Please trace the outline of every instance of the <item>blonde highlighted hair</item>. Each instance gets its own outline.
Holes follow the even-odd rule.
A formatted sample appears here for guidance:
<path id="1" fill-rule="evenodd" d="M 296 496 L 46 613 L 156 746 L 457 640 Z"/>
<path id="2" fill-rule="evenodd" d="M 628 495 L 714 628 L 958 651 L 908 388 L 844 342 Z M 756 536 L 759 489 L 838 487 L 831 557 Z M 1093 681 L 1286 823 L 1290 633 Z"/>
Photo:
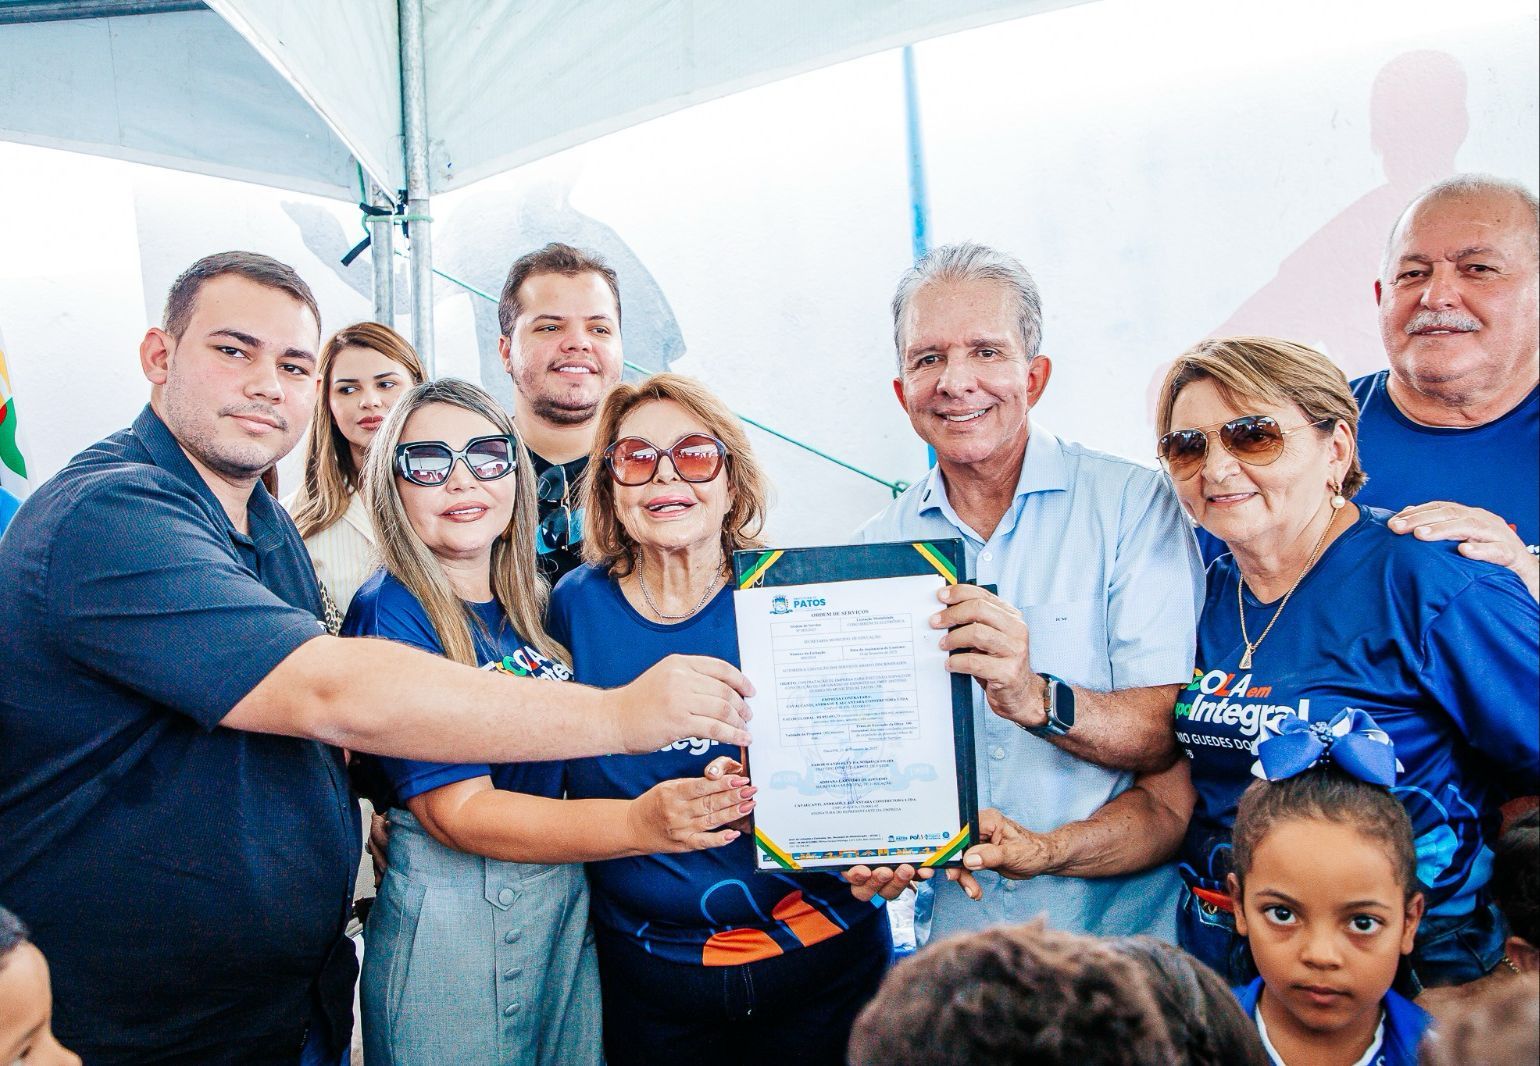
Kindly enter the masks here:
<path id="1" fill-rule="evenodd" d="M 455 379 L 439 379 L 414 386 L 391 410 L 369 450 L 364 480 L 366 496 L 383 565 L 421 604 L 449 659 L 478 667 L 473 627 L 482 628 L 480 619 L 452 588 L 441 565 L 410 525 L 401 497 L 402 491 L 425 491 L 397 476 L 394 451 L 402 441 L 406 423 L 415 411 L 437 403 L 452 406 L 485 418 L 498 432 L 514 438 L 516 459 L 514 508 L 507 526 L 500 532 L 492 548 L 490 582 L 494 597 L 521 638 L 547 657 L 570 664 L 566 649 L 546 633 L 543 621 L 550 588 L 539 571 L 535 542 L 537 507 L 531 455 L 517 437 L 510 417 L 489 394 L 473 384 Z"/>
<path id="2" fill-rule="evenodd" d="M 1270 337 L 1242 336 L 1201 341 L 1174 361 L 1161 386 L 1156 411 L 1157 437 L 1171 432 L 1173 407 L 1182 389 L 1199 380 L 1210 379 L 1226 402 L 1239 410 L 1260 402 L 1299 407 L 1308 422 L 1321 422 L 1315 430 L 1328 437 L 1338 423 L 1345 427 L 1352 441 L 1352 457 L 1341 486 L 1342 494 L 1350 499 L 1368 481 L 1358 456 L 1357 442 L 1359 410 L 1344 373 L 1322 353 L 1301 344 Z"/>
<path id="3" fill-rule="evenodd" d="M 584 484 L 583 548 L 585 560 L 605 567 L 617 577 L 631 573 L 639 547 L 619 520 L 614 481 L 602 456 L 606 448 L 617 440 L 620 423 L 633 411 L 649 402 L 673 401 L 727 447 L 722 475 L 728 478 L 730 505 L 723 521 L 721 540 L 724 556 L 738 549 L 763 546 L 760 537 L 768 506 L 769 482 L 754 456 L 741 421 L 718 398 L 695 379 L 665 372 L 634 383 L 619 383 L 607 395 L 601 407 Z M 671 442 L 653 442 L 663 449 Z"/>
<path id="4" fill-rule="evenodd" d="M 317 362 L 320 385 L 310 427 L 305 454 L 303 482 L 295 501 L 294 520 L 303 539 L 330 528 L 347 510 L 352 494 L 361 488 L 362 472 L 355 469 L 350 445 L 337 424 L 330 405 L 333 372 L 338 355 L 346 348 L 357 347 L 373 350 L 401 365 L 416 386 L 426 378 L 423 364 L 412 346 L 392 328 L 376 322 L 359 322 L 338 331 L 324 343 Z"/>

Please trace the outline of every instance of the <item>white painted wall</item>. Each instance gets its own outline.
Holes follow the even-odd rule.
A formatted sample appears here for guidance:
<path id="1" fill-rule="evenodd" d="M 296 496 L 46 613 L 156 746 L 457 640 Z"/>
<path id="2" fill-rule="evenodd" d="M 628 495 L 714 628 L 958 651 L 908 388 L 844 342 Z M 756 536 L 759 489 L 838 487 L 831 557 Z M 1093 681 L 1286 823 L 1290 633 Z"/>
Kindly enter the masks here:
<path id="1" fill-rule="evenodd" d="M 1454 170 L 1487 170 L 1535 185 L 1540 174 L 1540 71 L 1534 48 L 1540 15 L 1529 0 L 1453 6 L 1445 0 L 1302 0 L 1279 6 L 1219 0 L 1107 0 L 927 43 L 917 49 L 933 243 L 973 237 L 1014 252 L 1035 272 L 1043 291 L 1054 381 L 1035 417 L 1064 435 L 1141 459 L 1150 455 L 1149 384 L 1163 363 L 1209 332 L 1276 332 L 1325 346 L 1353 374 L 1381 366 L 1370 285 L 1391 219 L 1417 186 Z M 886 477 L 915 479 L 925 456 L 893 399 L 888 298 L 911 253 L 899 55 L 891 52 L 735 96 L 655 121 L 435 201 L 435 248 L 442 264 L 489 287 L 551 214 L 526 217 L 533 202 L 569 199 L 556 215 L 626 244 L 666 298 L 678 329 L 628 320 L 628 355 L 652 366 L 675 336 L 672 368 L 700 376 L 737 409 Z M 369 315 L 367 256 L 346 273 L 335 260 L 361 234 L 352 208 L 252 186 L 0 143 L 0 323 L 33 477 L 52 474 L 79 448 L 131 420 L 147 395 L 134 350 L 176 273 L 203 253 L 251 247 L 293 262 L 316 289 L 329 328 Z M 778 488 L 771 538 L 786 542 L 835 542 L 890 498 L 883 488 L 757 433 L 753 439 Z M 475 298 L 442 284 L 436 309 L 440 371 L 476 378 L 488 364 L 485 310 L 479 348 Z M 292 460 L 281 469 L 286 487 L 297 477 Z"/>

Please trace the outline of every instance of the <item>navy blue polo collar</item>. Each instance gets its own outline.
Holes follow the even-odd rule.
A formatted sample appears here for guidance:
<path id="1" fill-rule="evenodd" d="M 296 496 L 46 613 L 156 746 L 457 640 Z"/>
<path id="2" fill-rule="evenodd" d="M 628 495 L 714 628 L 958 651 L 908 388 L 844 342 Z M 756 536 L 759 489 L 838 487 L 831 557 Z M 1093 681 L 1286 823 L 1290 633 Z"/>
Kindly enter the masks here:
<path id="1" fill-rule="evenodd" d="M 156 466 L 175 475 L 195 492 L 236 543 L 247 544 L 264 553 L 284 540 L 284 529 L 278 518 L 278 506 L 260 480 L 255 484 L 247 505 L 250 534 L 244 534 L 235 528 L 223 506 L 202 476 L 193 465 L 174 436 L 149 403 L 131 425 L 134 432 Z"/>

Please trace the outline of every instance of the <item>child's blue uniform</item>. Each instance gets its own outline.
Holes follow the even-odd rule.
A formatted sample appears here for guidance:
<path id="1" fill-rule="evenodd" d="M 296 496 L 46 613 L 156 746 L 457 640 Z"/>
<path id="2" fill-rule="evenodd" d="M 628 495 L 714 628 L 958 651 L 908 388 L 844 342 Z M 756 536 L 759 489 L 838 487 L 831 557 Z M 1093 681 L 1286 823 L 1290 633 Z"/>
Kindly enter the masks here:
<path id="1" fill-rule="evenodd" d="M 1419 1045 L 1432 1022 L 1432 1016 L 1411 1001 L 1392 990 L 1388 990 L 1382 1002 L 1384 1013 L 1384 1039 L 1371 1066 L 1417 1066 Z M 1247 1017 L 1254 1017 L 1264 983 L 1260 976 L 1248 985 L 1234 990 Z M 1288 1066 L 1280 1062 L 1276 1066 Z"/>

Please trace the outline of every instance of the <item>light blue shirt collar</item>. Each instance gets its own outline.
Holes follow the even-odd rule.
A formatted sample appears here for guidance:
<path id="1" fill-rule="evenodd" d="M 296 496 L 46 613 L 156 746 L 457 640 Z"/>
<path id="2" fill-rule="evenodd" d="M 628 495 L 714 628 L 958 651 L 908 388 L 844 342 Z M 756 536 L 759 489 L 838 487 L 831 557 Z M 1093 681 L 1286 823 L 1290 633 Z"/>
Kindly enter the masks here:
<path id="1" fill-rule="evenodd" d="M 998 525 L 994 535 L 1008 535 L 1016 525 L 1025 498 L 1034 493 L 1070 490 L 1072 477 L 1062 444 L 1054 434 L 1040 427 L 1034 427 L 1030 431 L 1012 503 Z M 947 496 L 945 481 L 938 463 L 928 471 L 916 495 L 916 514 L 922 514 L 938 510 L 953 525 L 962 530 L 973 532 L 957 515 Z"/>

